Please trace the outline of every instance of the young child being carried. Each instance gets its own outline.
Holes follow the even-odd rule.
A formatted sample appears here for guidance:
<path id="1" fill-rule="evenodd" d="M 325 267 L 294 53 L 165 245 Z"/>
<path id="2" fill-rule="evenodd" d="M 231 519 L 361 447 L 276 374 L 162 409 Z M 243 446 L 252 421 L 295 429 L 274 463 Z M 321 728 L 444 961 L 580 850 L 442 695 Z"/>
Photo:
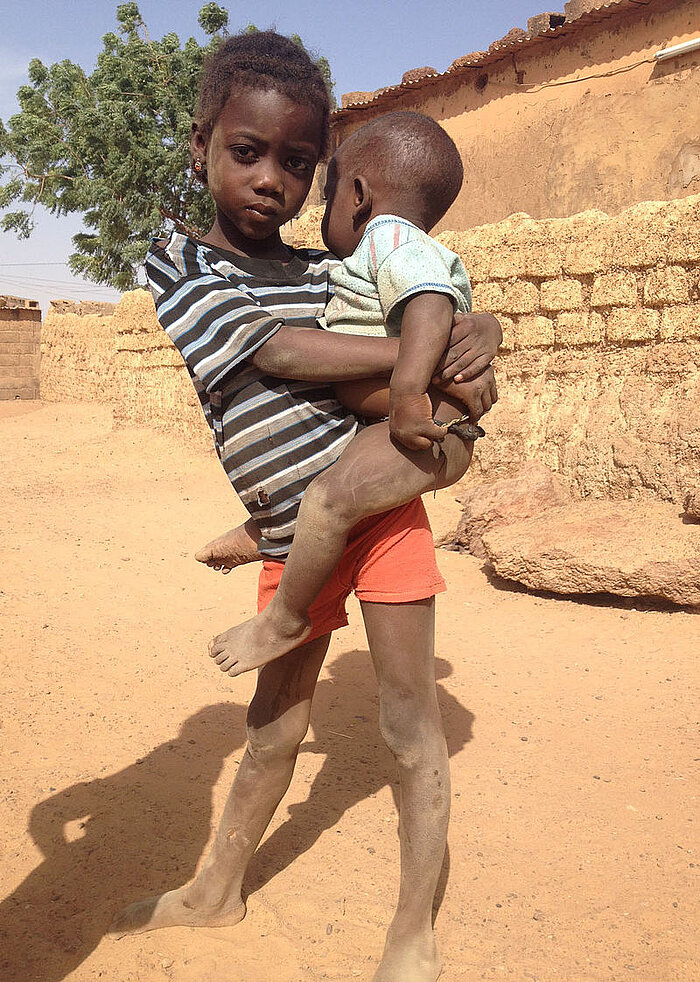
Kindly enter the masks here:
<path id="1" fill-rule="evenodd" d="M 326 308 L 325 327 L 330 331 L 366 335 L 400 336 L 399 353 L 389 386 L 383 378 L 335 384 L 341 403 L 364 418 L 389 419 L 364 428 L 351 442 L 338 460 L 308 486 L 300 507 L 294 539 L 276 595 L 261 614 L 213 639 L 209 652 L 221 669 L 233 676 L 251 667 L 249 653 L 253 652 L 258 667 L 299 646 L 309 633 L 309 609 L 341 559 L 350 530 L 363 518 L 390 510 L 428 491 L 453 484 L 463 476 L 471 461 L 473 442 L 483 431 L 463 416 L 464 406 L 430 387 L 448 340 L 455 310 L 471 311 L 471 287 L 461 259 L 428 235 L 453 202 L 462 185 L 463 169 L 459 153 L 449 135 L 432 119 L 415 113 L 395 112 L 364 125 L 344 142 L 329 163 L 325 193 L 327 201 L 322 227 L 324 242 L 344 262 L 330 274 L 336 292 Z"/>

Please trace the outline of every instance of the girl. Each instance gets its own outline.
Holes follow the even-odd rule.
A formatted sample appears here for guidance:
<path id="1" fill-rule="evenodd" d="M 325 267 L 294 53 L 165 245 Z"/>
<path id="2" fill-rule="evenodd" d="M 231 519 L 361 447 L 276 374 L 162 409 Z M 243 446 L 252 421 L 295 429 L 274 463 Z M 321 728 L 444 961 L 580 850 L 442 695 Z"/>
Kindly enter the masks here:
<path id="1" fill-rule="evenodd" d="M 201 242 L 175 232 L 152 247 L 146 264 L 160 322 L 182 353 L 212 429 L 222 465 L 261 531 L 259 547 L 264 559 L 259 591 L 260 609 L 274 594 L 292 535 L 300 497 L 313 478 L 335 460 L 354 435 L 357 425 L 335 398 L 329 382 L 391 375 L 398 348 L 396 339 L 359 338 L 312 330 L 327 303 L 332 256 L 312 250 L 292 250 L 280 239 L 279 228 L 297 213 L 309 190 L 316 165 L 328 146 L 329 99 L 321 74 L 301 48 L 271 31 L 228 38 L 204 68 L 191 145 L 194 172 L 207 184 L 216 205 L 216 221 Z M 374 982 L 435 982 L 440 970 L 430 916 L 445 848 L 450 796 L 446 748 L 435 692 L 433 657 L 434 594 L 445 587 L 435 564 L 432 537 L 419 500 L 363 522 L 353 532 L 337 572 L 311 611 L 312 629 L 304 644 L 262 668 L 248 715 L 248 745 L 228 798 L 212 849 L 194 881 L 174 891 L 133 904 L 115 918 L 112 931 L 121 934 L 177 925 L 233 925 L 246 915 L 240 889 L 245 869 L 291 779 L 298 749 L 307 731 L 312 696 L 333 629 L 345 623 L 344 599 L 352 588 L 360 597 L 371 654 L 379 681 L 381 731 L 397 761 L 401 791 L 401 881 L 399 901 Z M 451 357 L 453 375 L 472 360 L 475 349 L 491 359 L 501 337 L 497 322 L 486 316 L 464 322 Z"/>

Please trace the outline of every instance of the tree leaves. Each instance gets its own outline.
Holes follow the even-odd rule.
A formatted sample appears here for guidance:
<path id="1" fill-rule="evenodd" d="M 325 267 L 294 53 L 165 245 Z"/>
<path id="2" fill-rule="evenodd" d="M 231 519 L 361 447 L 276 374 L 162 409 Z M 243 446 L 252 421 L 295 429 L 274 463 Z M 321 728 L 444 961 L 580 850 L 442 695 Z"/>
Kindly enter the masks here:
<path id="1" fill-rule="evenodd" d="M 213 206 L 207 191 L 188 174 L 190 127 L 203 60 L 227 32 L 228 12 L 214 3 L 208 3 L 200 10 L 199 23 L 210 39 L 203 47 L 191 36 L 183 45 L 177 35 L 169 32 L 160 40 L 151 40 L 137 4 L 131 1 L 116 7 L 117 31 L 107 33 L 91 75 L 68 59 L 49 66 L 34 58 L 28 67 L 29 83 L 18 90 L 19 111 L 0 127 L 0 229 L 25 237 L 31 233 L 33 207 L 39 203 L 56 215 L 82 212 L 85 230 L 72 238 L 75 251 L 68 259 L 71 270 L 91 280 L 125 290 L 133 287 L 151 238 L 174 228 L 192 235 L 202 235 L 213 221 Z M 332 82 L 327 60 L 317 59 L 330 90 Z"/>

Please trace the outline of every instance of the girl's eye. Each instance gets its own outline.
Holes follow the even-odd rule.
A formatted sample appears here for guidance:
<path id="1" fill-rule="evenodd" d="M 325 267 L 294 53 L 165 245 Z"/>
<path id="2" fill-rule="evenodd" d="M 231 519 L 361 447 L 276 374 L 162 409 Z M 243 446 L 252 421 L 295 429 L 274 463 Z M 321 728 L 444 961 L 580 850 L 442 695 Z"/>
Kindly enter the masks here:
<path id="1" fill-rule="evenodd" d="M 232 147 L 232 152 L 238 160 L 244 163 L 252 163 L 257 159 L 257 155 L 255 151 L 252 147 L 244 145 L 241 145 Z"/>

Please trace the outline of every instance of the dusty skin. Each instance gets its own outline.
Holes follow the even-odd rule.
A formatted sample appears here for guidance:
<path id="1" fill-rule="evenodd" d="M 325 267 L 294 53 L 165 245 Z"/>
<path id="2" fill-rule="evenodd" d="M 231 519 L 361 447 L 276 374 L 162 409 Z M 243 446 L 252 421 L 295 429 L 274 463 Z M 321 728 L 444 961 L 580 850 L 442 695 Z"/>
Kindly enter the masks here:
<path id="1" fill-rule="evenodd" d="M 248 565 L 223 578 L 191 558 L 201 543 L 244 520 L 214 456 L 188 456 L 180 442 L 142 429 L 111 430 L 110 414 L 100 406 L 0 404 L 0 496 L 5 517 L 0 545 L 3 789 L 0 799 L 1 842 L 0 977 L 6 982 L 174 982 L 372 980 L 396 896 L 398 862 L 392 764 L 376 729 L 376 688 L 356 605 L 350 607 L 351 626 L 336 634 L 319 681 L 312 722 L 292 783 L 243 885 L 249 915 L 234 927 L 175 928 L 111 941 L 104 934 L 117 911 L 143 898 L 179 888 L 193 878 L 219 817 L 243 748 L 245 706 L 252 692 L 252 675 L 232 680 L 211 670 L 206 641 L 253 611 L 257 566 Z M 436 931 L 445 982 L 515 979 L 519 982 L 695 982 L 700 976 L 696 898 L 697 791 L 694 782 L 698 615 L 599 599 L 592 605 L 528 594 L 488 580 L 477 560 L 442 551 L 438 558 L 451 590 L 438 599 L 439 693 L 453 771 L 450 847 L 438 895 Z M 438 531 L 457 515 L 449 492 L 425 500 Z"/>

